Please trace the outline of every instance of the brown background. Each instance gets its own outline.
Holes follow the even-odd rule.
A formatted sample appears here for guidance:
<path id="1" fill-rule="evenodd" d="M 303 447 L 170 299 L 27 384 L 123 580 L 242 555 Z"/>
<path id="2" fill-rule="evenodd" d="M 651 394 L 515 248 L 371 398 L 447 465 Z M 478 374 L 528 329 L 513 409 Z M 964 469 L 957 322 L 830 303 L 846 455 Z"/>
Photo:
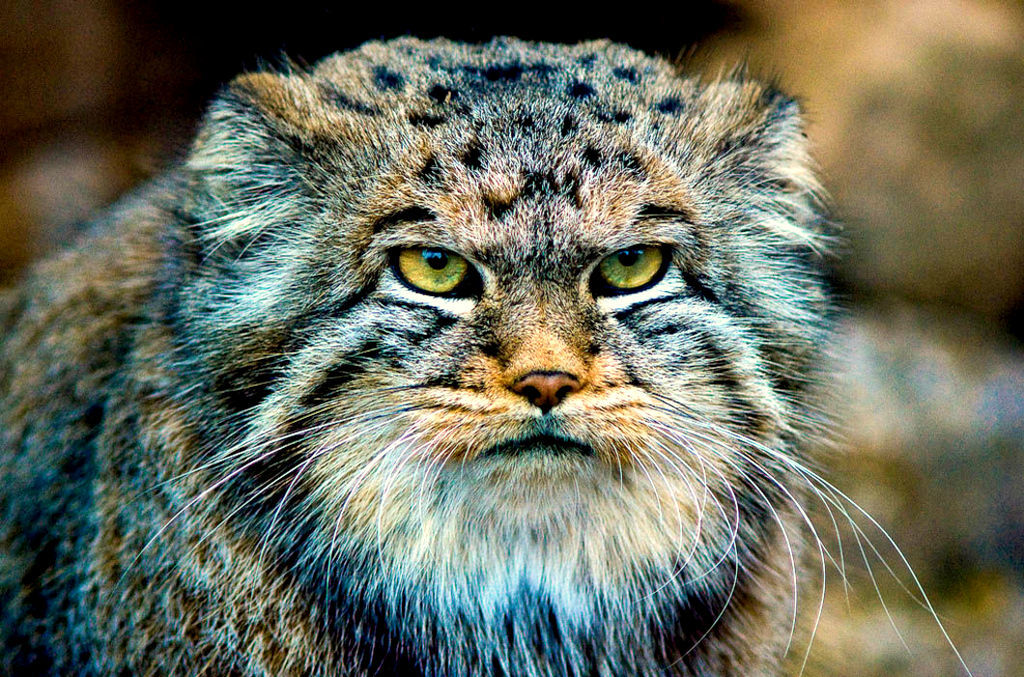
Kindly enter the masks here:
<path id="1" fill-rule="evenodd" d="M 1 0 L 0 13 L 0 284 L 13 282 L 26 263 L 68 242 L 76 222 L 182 155 L 204 103 L 232 74 L 289 56 L 303 64 L 370 39 L 408 34 L 479 40 L 498 34 L 562 41 L 609 37 L 707 69 L 746 59 L 755 73 L 775 77 L 802 98 L 817 156 L 845 228 L 845 250 L 833 276 L 848 310 L 835 350 L 841 367 L 841 449 L 828 463 L 830 479 L 893 534 L 975 676 L 1024 675 L 1024 236 L 1024 10 L 1015 0 L 922 0 L 694 2 L 651 20 L 653 9 L 603 14 L 594 7 L 570 18 L 521 5 L 497 18 L 389 9 L 386 16 L 355 18 L 340 5 L 294 1 L 272 14 L 247 3 Z M 831 564 L 826 574 L 828 593 L 806 675 L 963 675 L 935 620 L 887 573 L 883 559 L 908 587 L 913 585 L 907 568 L 880 531 L 846 505 L 879 553 L 864 545 L 881 594 L 876 592 L 852 528 L 841 528 L 849 587 Z M 832 553 L 838 553 L 826 513 L 818 525 Z M 811 595 L 805 615 L 815 618 L 817 600 Z"/>

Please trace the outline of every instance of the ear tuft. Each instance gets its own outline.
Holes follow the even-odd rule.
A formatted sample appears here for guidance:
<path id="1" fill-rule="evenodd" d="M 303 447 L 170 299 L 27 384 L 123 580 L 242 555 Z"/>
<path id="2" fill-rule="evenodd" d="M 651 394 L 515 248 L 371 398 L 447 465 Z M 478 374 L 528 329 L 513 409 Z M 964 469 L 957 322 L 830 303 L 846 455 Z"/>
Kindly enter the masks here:
<path id="1" fill-rule="evenodd" d="M 318 117 L 314 114 L 319 107 L 319 101 L 303 75 L 285 75 L 269 72 L 257 72 L 240 75 L 226 89 L 240 101 L 249 105 L 269 122 L 281 127 L 281 131 L 289 131 L 296 134 Z"/>

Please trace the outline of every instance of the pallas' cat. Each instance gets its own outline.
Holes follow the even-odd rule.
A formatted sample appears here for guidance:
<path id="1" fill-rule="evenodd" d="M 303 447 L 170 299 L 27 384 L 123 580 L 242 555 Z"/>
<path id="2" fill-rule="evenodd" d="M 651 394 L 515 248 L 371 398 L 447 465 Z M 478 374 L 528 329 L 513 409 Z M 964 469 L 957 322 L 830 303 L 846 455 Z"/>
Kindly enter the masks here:
<path id="1" fill-rule="evenodd" d="M 0 593 L 5 667 L 13 675 L 630 675 L 774 675 L 790 638 L 794 598 L 804 577 L 801 552 L 806 456 L 821 428 L 815 400 L 830 309 L 819 260 L 828 236 L 796 103 L 773 88 L 739 74 L 705 80 L 685 76 L 666 61 L 606 41 L 567 46 L 498 39 L 481 46 L 400 38 L 329 57 L 310 69 L 245 74 L 226 87 L 209 109 L 187 158 L 87 225 L 76 246 L 34 267 L 17 288 L 0 295 L 0 446 L 3 512 Z"/>

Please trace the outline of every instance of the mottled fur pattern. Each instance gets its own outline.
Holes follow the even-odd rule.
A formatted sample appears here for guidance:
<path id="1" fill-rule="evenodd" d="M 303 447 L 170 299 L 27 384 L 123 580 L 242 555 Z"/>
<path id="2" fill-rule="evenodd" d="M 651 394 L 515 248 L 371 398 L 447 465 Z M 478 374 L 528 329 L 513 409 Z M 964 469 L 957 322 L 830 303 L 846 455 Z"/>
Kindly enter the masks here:
<path id="1" fill-rule="evenodd" d="M 3 480 L 2 636 L 7 674 L 102 675 L 775 675 L 788 642 L 801 565 L 802 461 L 822 426 L 813 395 L 830 315 L 819 263 L 827 239 L 796 103 L 739 73 L 707 81 L 683 76 L 669 63 L 605 41 L 568 46 L 499 39 L 483 46 L 401 39 L 330 57 L 309 70 L 243 75 L 213 103 L 187 160 L 97 220 L 74 249 L 37 266 L 18 289 L 0 297 L 0 445 Z M 427 296 L 400 282 L 388 261 L 395 248 L 428 245 L 459 253 L 480 272 L 481 291 L 465 298 Z M 587 283 L 601 258 L 637 244 L 664 245 L 672 260 L 662 281 L 638 293 L 595 297 Z M 520 376 L 539 370 L 571 373 L 582 386 L 546 414 L 509 388 Z"/>

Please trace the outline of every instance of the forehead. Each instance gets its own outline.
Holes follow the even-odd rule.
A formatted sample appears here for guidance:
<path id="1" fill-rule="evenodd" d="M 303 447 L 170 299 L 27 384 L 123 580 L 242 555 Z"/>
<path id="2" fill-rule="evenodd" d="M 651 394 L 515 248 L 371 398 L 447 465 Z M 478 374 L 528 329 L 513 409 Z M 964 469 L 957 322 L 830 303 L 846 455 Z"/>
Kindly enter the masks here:
<path id="1" fill-rule="evenodd" d="M 368 43 L 356 51 L 336 55 L 318 64 L 314 74 L 356 94 L 357 98 L 370 97 L 381 104 L 393 106 L 405 103 L 431 102 L 445 106 L 410 122 L 426 126 L 441 124 L 448 116 L 443 110 L 471 119 L 508 112 L 510 101 L 526 111 L 534 103 L 557 101 L 604 121 L 624 123 L 645 106 L 664 112 L 677 112 L 689 86 L 667 62 L 618 44 L 605 41 L 566 45 L 531 43 L 509 38 L 498 38 L 484 45 L 469 45 L 440 40 L 399 39 L 385 43 Z"/>
<path id="2" fill-rule="evenodd" d="M 622 46 L 599 43 L 571 47 L 499 41 L 483 46 L 402 42 L 368 46 L 322 65 L 316 72 L 354 106 L 370 97 L 406 130 L 369 196 L 369 212 L 387 215 L 376 226 L 397 241 L 427 241 L 484 257 L 501 251 L 530 249 L 567 250 L 585 253 L 669 238 L 634 222 L 644 209 L 683 214 L 692 208 L 686 189 L 658 147 L 661 128 L 683 108 L 688 85 L 665 64 Z"/>

